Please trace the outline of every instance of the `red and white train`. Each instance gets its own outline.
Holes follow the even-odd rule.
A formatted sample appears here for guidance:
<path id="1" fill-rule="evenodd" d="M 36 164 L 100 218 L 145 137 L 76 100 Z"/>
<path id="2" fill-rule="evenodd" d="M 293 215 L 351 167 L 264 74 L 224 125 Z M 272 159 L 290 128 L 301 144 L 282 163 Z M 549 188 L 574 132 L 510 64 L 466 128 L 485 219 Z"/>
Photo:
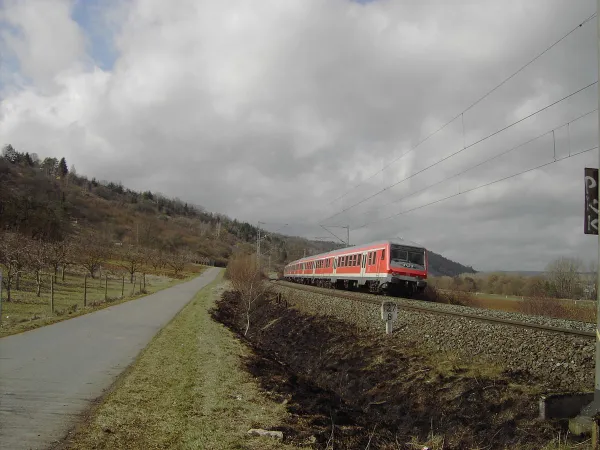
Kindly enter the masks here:
<path id="1" fill-rule="evenodd" d="M 382 293 L 388 295 L 397 295 L 410 296 L 424 290 L 427 284 L 427 253 L 425 248 L 413 242 L 384 240 L 345 248 L 304 258 L 291 262 L 285 266 L 283 277 L 288 281 L 325 287 L 344 289 L 367 289 L 373 293 Z"/>

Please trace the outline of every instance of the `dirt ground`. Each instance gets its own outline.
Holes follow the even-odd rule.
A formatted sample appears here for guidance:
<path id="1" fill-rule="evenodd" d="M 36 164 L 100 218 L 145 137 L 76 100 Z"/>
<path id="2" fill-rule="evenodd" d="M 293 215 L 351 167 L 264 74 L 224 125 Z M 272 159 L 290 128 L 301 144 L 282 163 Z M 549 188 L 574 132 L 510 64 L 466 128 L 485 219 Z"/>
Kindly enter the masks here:
<path id="1" fill-rule="evenodd" d="M 539 392 L 527 374 L 485 370 L 474 362 L 454 361 L 443 355 L 428 354 L 415 345 L 398 348 L 384 336 L 361 331 L 331 317 L 310 316 L 281 304 L 265 303 L 252 312 L 250 332 L 244 338 L 239 331 L 244 329 L 245 318 L 236 293 L 225 292 L 212 314 L 214 318 L 235 331 L 255 349 L 255 355 L 245 359 L 246 367 L 260 382 L 263 389 L 279 401 L 286 401 L 290 416 L 280 428 L 290 444 L 313 441 L 313 448 L 355 448 L 390 449 L 419 448 L 426 444 L 432 449 L 502 448 L 525 449 L 555 448 L 551 442 L 566 432 L 566 422 L 538 422 L 538 406 Z"/>

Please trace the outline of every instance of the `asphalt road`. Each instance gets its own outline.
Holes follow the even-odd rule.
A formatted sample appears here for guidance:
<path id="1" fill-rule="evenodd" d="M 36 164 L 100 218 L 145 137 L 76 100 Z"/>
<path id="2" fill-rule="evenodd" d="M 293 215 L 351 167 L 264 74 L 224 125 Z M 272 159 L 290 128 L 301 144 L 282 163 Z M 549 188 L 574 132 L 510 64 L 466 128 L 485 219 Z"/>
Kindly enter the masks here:
<path id="1" fill-rule="evenodd" d="M 105 309 L 34 330 L 0 339 L 0 448 L 9 450 L 32 449 L 44 449 L 64 437 L 76 422 L 79 414 L 86 410 L 136 357 L 158 331 L 170 321 L 194 296 L 200 289 L 216 278 L 220 269 L 210 268 L 196 279 L 136 300 L 109 307 Z"/>

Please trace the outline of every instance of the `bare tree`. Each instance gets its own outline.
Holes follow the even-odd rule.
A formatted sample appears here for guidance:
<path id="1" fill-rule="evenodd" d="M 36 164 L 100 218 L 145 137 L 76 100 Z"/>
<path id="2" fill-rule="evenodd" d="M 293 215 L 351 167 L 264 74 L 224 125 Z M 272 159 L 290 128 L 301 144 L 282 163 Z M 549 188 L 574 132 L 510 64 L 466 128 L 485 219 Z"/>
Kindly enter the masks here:
<path id="1" fill-rule="evenodd" d="M 92 278 L 95 278 L 96 271 L 100 268 L 101 264 L 109 258 L 111 253 L 109 243 L 100 237 L 94 236 L 88 236 L 90 237 L 80 239 L 77 244 L 76 253 L 76 258 L 79 264 L 87 270 Z"/>
<path id="2" fill-rule="evenodd" d="M 163 252 L 157 249 L 152 249 L 147 251 L 147 259 L 148 263 L 152 266 L 155 271 L 161 268 L 165 267 L 166 263 L 165 257 L 163 256 Z"/>
<path id="3" fill-rule="evenodd" d="M 551 262 L 546 268 L 548 284 L 552 294 L 558 298 L 575 298 L 581 289 L 581 275 L 583 264 L 581 260 L 577 258 L 573 258 L 561 257 Z"/>
<path id="4" fill-rule="evenodd" d="M 134 275 L 145 263 L 147 258 L 145 254 L 141 248 L 131 245 L 127 245 L 122 248 L 118 255 L 121 261 L 119 264 L 119 266 L 126 270 L 130 275 L 130 283 L 133 283 L 133 279 Z"/>
<path id="5" fill-rule="evenodd" d="M 26 266 L 34 273 L 36 282 L 36 293 L 37 297 L 40 297 L 41 293 L 42 274 L 43 270 L 47 267 L 49 262 L 50 244 L 49 244 L 39 239 L 34 241 L 30 241 L 26 259 Z"/>
<path id="6" fill-rule="evenodd" d="M 4 270 L 2 280 L 7 292 L 7 301 L 11 302 L 11 291 L 13 283 L 17 281 L 19 275 L 25 266 L 27 256 L 28 248 L 25 238 L 21 235 L 11 232 L 5 232 L 0 237 L 0 262 L 4 266 Z"/>
<path id="7" fill-rule="evenodd" d="M 55 284 L 56 282 L 58 268 L 62 266 L 64 268 L 67 263 L 67 258 L 69 250 L 67 241 L 62 241 L 58 242 L 54 242 L 47 244 L 47 262 L 49 266 L 53 269 L 53 274 Z M 63 282 L 64 280 L 64 269 L 63 271 Z"/>
<path id="8" fill-rule="evenodd" d="M 185 265 L 191 260 L 188 254 L 182 251 L 177 251 L 172 253 L 167 256 L 166 262 L 168 266 L 172 268 L 176 276 L 180 273 L 185 269 Z"/>
<path id="9" fill-rule="evenodd" d="M 257 306 L 266 300 L 268 287 L 257 265 L 255 256 L 251 255 L 239 255 L 231 258 L 226 270 L 226 274 L 232 285 L 235 291 L 239 293 L 243 307 L 246 325 L 244 335 L 247 335 L 251 322 L 251 316 Z"/>

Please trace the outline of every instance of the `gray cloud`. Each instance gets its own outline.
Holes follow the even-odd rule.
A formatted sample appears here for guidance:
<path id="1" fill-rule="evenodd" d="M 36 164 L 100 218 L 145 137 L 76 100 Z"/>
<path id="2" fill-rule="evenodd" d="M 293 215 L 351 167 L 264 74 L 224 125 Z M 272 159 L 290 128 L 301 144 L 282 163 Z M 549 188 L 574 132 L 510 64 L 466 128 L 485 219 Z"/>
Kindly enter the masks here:
<path id="1" fill-rule="evenodd" d="M 37 30 L 41 0 L 5 3 L 0 18 L 12 27 L 2 29 L 2 48 L 20 63 L 18 71 L 1 77 L 0 141 L 44 155 L 62 155 L 82 173 L 102 179 L 118 180 L 133 188 L 156 190 L 244 220 L 289 223 L 285 231 L 310 237 L 327 235 L 318 222 L 489 134 L 597 79 L 596 23 L 591 21 L 449 126 L 374 177 L 366 179 L 413 146 L 595 11 L 595 1 L 585 0 L 575 3 L 562 0 L 448 2 L 441 0 L 410 2 L 375 1 L 363 5 L 346 0 L 323 2 L 314 0 L 247 2 L 179 1 L 177 5 L 151 0 L 108 3 L 96 27 L 105 26 L 119 56 L 110 70 L 103 70 L 85 54 L 85 32 L 69 16 L 70 1 L 57 1 L 51 34 Z M 597 166 L 598 152 L 590 153 L 351 232 L 353 242 L 401 235 L 478 269 L 540 269 L 556 255 L 595 257 L 595 238 L 583 235 L 583 167 Z M 402 212 L 554 159 L 554 141 L 547 136 L 460 177 L 390 205 L 393 200 L 430 185 L 549 130 L 597 106 L 597 87 L 592 88 L 412 178 L 327 222 L 355 228 L 368 221 Z M 558 157 L 596 145 L 598 115 L 594 114 L 570 126 L 570 141 L 564 128 L 555 132 Z M 35 56 L 49 48 L 52 64 Z M 363 180 L 363 184 L 338 201 L 332 201 Z"/>

